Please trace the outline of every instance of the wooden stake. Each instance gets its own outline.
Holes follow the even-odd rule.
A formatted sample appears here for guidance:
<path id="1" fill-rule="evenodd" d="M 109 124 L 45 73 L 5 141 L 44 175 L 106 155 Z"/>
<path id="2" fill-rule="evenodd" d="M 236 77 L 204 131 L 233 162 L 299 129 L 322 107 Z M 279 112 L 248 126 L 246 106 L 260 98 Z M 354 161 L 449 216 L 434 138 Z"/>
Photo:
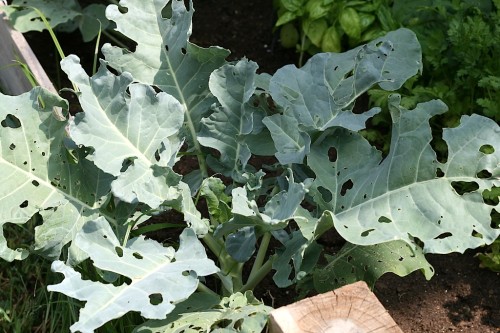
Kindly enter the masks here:
<path id="1" fill-rule="evenodd" d="M 0 0 L 0 84 L 4 94 L 14 95 L 18 95 L 31 90 L 32 87 L 22 70 L 20 65 L 15 62 L 19 61 L 27 65 L 34 76 L 39 85 L 55 93 L 57 93 L 53 85 L 47 76 L 27 42 L 22 34 L 12 29 L 9 25 L 2 10 L 3 3 Z"/>
<path id="2" fill-rule="evenodd" d="M 270 317 L 270 333 L 395 333 L 403 333 L 383 306 L 364 282 L 358 282 L 327 293 L 321 294 L 272 311 Z"/>

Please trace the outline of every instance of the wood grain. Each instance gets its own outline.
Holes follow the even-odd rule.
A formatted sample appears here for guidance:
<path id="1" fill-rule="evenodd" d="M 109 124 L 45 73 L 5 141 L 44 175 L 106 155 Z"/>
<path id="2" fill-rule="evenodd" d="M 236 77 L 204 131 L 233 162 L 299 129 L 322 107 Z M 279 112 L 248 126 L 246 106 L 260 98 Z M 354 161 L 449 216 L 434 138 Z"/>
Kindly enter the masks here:
<path id="1" fill-rule="evenodd" d="M 386 310 L 364 282 L 358 282 L 327 293 L 321 294 L 272 311 L 270 317 L 270 333 L 317 333 L 321 332 L 328 333 L 402 333 L 402 331 L 390 316 Z"/>

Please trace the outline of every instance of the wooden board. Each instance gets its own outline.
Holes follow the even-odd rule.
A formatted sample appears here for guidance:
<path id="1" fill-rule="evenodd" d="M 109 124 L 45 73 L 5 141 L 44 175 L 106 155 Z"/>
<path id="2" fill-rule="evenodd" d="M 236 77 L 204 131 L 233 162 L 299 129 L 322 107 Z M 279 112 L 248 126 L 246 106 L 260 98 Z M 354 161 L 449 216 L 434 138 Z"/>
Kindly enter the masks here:
<path id="1" fill-rule="evenodd" d="M 358 282 L 327 293 L 321 294 L 272 311 L 270 317 L 270 333 L 395 333 L 403 333 L 383 306 L 364 282 Z"/>
<path id="2" fill-rule="evenodd" d="M 0 0 L 0 88 L 4 94 L 14 95 L 18 95 L 24 92 L 31 90 L 32 86 L 22 69 L 16 61 L 26 64 L 29 68 L 39 85 L 53 92 L 57 92 L 22 34 L 16 31 L 12 30 L 2 10 L 3 3 Z"/>

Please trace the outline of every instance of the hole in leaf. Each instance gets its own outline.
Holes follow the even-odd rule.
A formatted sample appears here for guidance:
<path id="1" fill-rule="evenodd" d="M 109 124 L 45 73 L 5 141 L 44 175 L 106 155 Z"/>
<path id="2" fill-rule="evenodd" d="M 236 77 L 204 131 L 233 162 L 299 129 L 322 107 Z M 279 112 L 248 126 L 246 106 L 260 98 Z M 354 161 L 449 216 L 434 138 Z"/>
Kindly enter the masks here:
<path id="1" fill-rule="evenodd" d="M 33 236 L 30 232 L 30 228 L 26 228 L 16 224 L 10 223 L 5 223 L 3 226 L 3 234 L 6 240 L 8 247 L 12 249 L 22 248 L 33 241 Z"/>
<path id="2" fill-rule="evenodd" d="M 181 52 L 184 56 L 185 55 L 187 54 L 187 50 L 185 48 L 181 48 Z"/>
<path id="3" fill-rule="evenodd" d="M 340 195 L 343 196 L 346 194 L 349 189 L 352 189 L 353 185 L 352 179 L 351 181 L 350 179 L 344 183 L 341 188 Z"/>
<path id="4" fill-rule="evenodd" d="M 486 204 L 494 206 L 498 205 L 500 198 L 500 187 L 492 187 L 492 189 L 487 189 L 483 191 L 482 195 Z"/>
<path id="5" fill-rule="evenodd" d="M 495 151 L 494 147 L 490 145 L 486 144 L 488 145 L 482 145 L 479 150 L 481 152 L 484 154 L 493 154 Z"/>
<path id="6" fill-rule="evenodd" d="M 133 255 L 136 259 L 143 259 L 143 256 L 136 252 L 134 252 Z"/>
<path id="7" fill-rule="evenodd" d="M 115 247 L 115 251 L 119 258 L 120 256 L 120 258 L 123 257 L 123 249 L 121 247 L 117 246 Z"/>
<path id="8" fill-rule="evenodd" d="M 434 238 L 435 239 L 444 239 L 449 237 L 453 235 L 449 232 L 444 232 L 446 233 L 443 233 Z"/>
<path id="9" fill-rule="evenodd" d="M 382 217 L 379 217 L 378 222 L 383 223 L 391 223 L 392 221 L 392 220 L 384 216 L 380 216 Z"/>
<path id="10" fill-rule="evenodd" d="M 125 14 L 128 12 L 128 8 L 127 7 L 119 6 L 118 5 L 118 9 L 120 13 Z"/>
<path id="11" fill-rule="evenodd" d="M 318 190 L 321 195 L 322 199 L 326 202 L 331 202 L 331 201 L 333 198 L 332 194 L 329 190 L 322 186 L 318 187 Z"/>
<path id="12" fill-rule="evenodd" d="M 184 276 L 189 276 L 190 275 L 190 271 L 183 271 L 182 274 Z"/>
<path id="13" fill-rule="evenodd" d="M 473 192 L 479 189 L 479 185 L 477 183 L 473 182 L 455 181 L 457 182 L 452 182 L 451 185 L 454 189 L 459 195 L 464 195 L 462 194 Z"/>
<path id="14" fill-rule="evenodd" d="M 446 163 L 448 156 L 448 146 L 443 139 L 443 131 L 442 126 L 432 126 L 432 139 L 430 143 L 432 148 L 436 153 L 437 160 L 442 163 Z M 438 123 L 442 123 L 443 120 L 438 116 L 431 117 L 430 123 L 433 124 Z"/>
<path id="15" fill-rule="evenodd" d="M 376 229 L 369 229 L 361 233 L 362 238 L 363 237 L 367 237 L 371 232 L 375 230 Z"/>
<path id="16" fill-rule="evenodd" d="M 239 319 L 233 324 L 233 328 L 237 331 L 241 331 L 240 330 L 242 326 L 244 321 L 242 320 L 244 319 Z"/>
<path id="17" fill-rule="evenodd" d="M 337 151 L 335 147 L 331 147 L 328 151 L 328 155 L 330 162 L 332 162 L 333 163 L 337 161 Z"/>
<path id="18" fill-rule="evenodd" d="M 19 207 L 21 208 L 25 208 L 28 207 L 29 204 L 28 200 L 26 200 L 22 202 Z"/>
<path id="19" fill-rule="evenodd" d="M 155 293 L 150 295 L 149 296 L 149 300 L 150 304 L 154 305 L 158 305 L 162 303 L 163 302 L 163 298 L 161 294 L 159 293 Z"/>
<path id="20" fill-rule="evenodd" d="M 21 127 L 21 123 L 18 118 L 11 114 L 8 114 L 5 119 L 0 122 L 1 126 L 5 128 L 17 128 Z"/>
<path id="21" fill-rule="evenodd" d="M 444 176 L 444 172 L 439 168 L 437 168 L 436 173 L 436 177 L 438 178 L 442 178 Z"/>
<path id="22" fill-rule="evenodd" d="M 483 170 L 479 172 L 478 172 L 476 176 L 481 179 L 487 179 L 492 177 L 492 174 L 487 170 Z"/>
<path id="23" fill-rule="evenodd" d="M 346 260 L 348 263 L 352 261 L 353 257 L 351 256 L 347 256 Z"/>
<path id="24" fill-rule="evenodd" d="M 32 181 L 32 185 L 34 185 L 36 187 L 40 186 L 39 185 L 39 183 L 35 180 Z"/>
<path id="25" fill-rule="evenodd" d="M 400 262 L 404 260 L 404 258 L 400 256 L 398 260 L 400 261 Z"/>
<path id="26" fill-rule="evenodd" d="M 16 147 L 17 146 L 13 143 L 11 143 L 9 147 L 10 150 L 14 150 Z"/>

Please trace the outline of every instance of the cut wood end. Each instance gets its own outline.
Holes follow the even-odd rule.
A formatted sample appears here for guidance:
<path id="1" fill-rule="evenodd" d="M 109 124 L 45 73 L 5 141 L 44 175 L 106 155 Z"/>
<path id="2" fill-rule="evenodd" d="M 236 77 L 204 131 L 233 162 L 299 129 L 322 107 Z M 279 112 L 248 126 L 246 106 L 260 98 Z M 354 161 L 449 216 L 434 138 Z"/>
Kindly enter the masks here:
<path id="1" fill-rule="evenodd" d="M 322 294 L 273 310 L 270 315 L 270 333 L 314 333 L 318 332 L 335 333 L 403 333 L 383 306 L 364 282 L 358 282 L 327 293 Z"/>

